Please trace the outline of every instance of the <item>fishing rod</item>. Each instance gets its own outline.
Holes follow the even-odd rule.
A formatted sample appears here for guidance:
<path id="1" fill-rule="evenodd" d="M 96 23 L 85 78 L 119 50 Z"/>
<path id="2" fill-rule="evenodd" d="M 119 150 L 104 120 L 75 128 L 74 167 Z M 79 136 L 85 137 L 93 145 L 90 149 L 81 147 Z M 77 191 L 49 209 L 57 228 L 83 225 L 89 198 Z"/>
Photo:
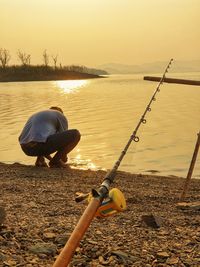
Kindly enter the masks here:
<path id="1" fill-rule="evenodd" d="M 155 95 L 160 91 L 160 87 L 164 80 L 165 76 L 169 69 L 173 59 L 171 59 L 168 64 L 158 84 L 156 89 L 138 123 L 127 143 L 113 167 L 107 174 L 104 179 L 98 190 L 92 189 L 91 193 L 87 194 L 82 194 L 76 198 L 76 202 L 80 202 L 88 197 L 89 203 L 77 224 L 66 244 L 57 258 L 52 267 L 67 267 L 73 255 L 81 240 L 89 226 L 95 216 L 102 217 L 106 217 L 111 215 L 117 212 L 122 211 L 126 209 L 126 204 L 125 199 L 122 192 L 116 188 L 109 191 L 111 183 L 113 183 L 117 171 L 119 167 L 121 162 L 125 155 L 132 141 L 139 142 L 139 137 L 137 136 L 137 132 L 141 124 L 147 123 L 145 117 L 147 113 L 151 111 L 151 107 L 152 102 L 156 100 Z"/>
<path id="2" fill-rule="evenodd" d="M 165 78 L 166 73 L 167 73 L 169 68 L 172 63 L 173 59 L 171 59 L 168 64 L 165 70 L 164 71 L 163 75 L 160 80 L 149 102 L 136 127 L 126 145 L 124 148 L 124 150 L 122 151 L 120 156 L 114 165 L 114 166 L 111 171 L 107 174 L 104 180 L 105 184 L 105 186 L 109 187 L 111 182 L 113 182 L 113 180 L 115 176 L 117 170 L 129 147 L 132 142 L 132 141 L 139 142 L 139 137 L 137 136 L 137 132 L 141 124 L 146 124 L 146 120 L 145 117 L 147 113 L 151 111 L 151 107 L 150 107 L 153 101 L 157 101 L 155 97 L 158 92 L 160 92 L 160 87 L 163 82 Z"/>

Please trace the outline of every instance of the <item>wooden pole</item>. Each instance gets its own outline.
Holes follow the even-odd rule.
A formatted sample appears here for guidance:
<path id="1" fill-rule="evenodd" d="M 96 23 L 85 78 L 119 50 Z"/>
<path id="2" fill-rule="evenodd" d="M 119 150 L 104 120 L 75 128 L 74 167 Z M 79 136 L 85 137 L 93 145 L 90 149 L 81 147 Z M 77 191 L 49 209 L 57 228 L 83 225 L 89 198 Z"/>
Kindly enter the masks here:
<path id="1" fill-rule="evenodd" d="M 197 139 L 193 155 L 190 165 L 187 176 L 185 182 L 183 190 L 180 198 L 182 202 L 183 198 L 184 199 L 188 189 L 191 179 L 192 175 L 196 160 L 197 157 L 200 144 L 200 132 L 196 135 L 198 136 Z"/>

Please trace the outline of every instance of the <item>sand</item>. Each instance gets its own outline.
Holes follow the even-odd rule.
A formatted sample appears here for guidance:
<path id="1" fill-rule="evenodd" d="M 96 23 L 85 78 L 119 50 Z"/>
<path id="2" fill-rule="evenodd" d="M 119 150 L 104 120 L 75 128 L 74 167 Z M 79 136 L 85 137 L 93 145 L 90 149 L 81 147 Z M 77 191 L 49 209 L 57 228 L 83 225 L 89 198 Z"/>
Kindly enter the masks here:
<path id="1" fill-rule="evenodd" d="M 184 178 L 155 176 L 136 174 L 132 174 L 118 171 L 113 187 L 119 188 L 124 194 L 127 202 L 127 210 L 110 217 L 101 219 L 95 218 L 80 243 L 71 261 L 70 266 L 151 266 L 200 266 L 200 210 L 186 210 L 178 209 L 175 205 L 179 202 L 184 182 Z M 87 205 L 85 201 L 77 204 L 74 199 L 76 192 L 89 192 L 93 188 L 97 189 L 105 176 L 105 171 L 98 171 L 71 169 L 61 169 L 39 168 L 32 166 L 27 166 L 16 163 L 11 165 L 0 163 L 0 191 L 1 195 L 0 202 L 1 212 L 5 209 L 6 217 L 2 214 L 0 230 L 0 266 L 52 266 L 55 260 L 74 228 Z M 200 180 L 193 178 L 185 201 L 190 202 L 200 201 Z M 157 228 L 146 224 L 143 219 L 146 215 L 152 215 L 157 221 Z"/>

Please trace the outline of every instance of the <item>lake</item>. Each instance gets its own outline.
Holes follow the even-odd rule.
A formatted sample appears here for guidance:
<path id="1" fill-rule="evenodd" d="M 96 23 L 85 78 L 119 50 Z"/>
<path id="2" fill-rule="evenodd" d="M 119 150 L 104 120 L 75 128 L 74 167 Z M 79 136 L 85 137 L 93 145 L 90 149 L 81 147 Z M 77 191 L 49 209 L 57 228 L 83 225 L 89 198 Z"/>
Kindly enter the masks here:
<path id="1" fill-rule="evenodd" d="M 0 123 L 1 127 L 0 138 L 0 161 L 7 163 L 19 162 L 25 164 L 34 164 L 34 159 L 23 154 L 18 143 L 18 137 L 28 117 L 33 113 L 56 105 L 62 108 L 69 121 L 69 128 L 77 128 L 81 132 L 82 138 L 76 149 L 69 154 L 70 163 L 79 168 L 102 169 L 111 169 L 118 158 L 136 126 L 158 83 L 143 80 L 144 73 L 133 75 L 112 75 L 108 78 L 84 80 L 64 81 L 26 82 L 0 83 Z M 152 103 L 152 111 L 146 114 L 147 124 L 142 124 L 138 132 L 140 139 L 138 143 L 132 142 L 126 155 L 120 165 L 119 170 L 135 173 L 166 175 L 173 175 L 186 177 L 200 128 L 200 87 L 196 86 L 164 83 L 161 87 L 161 91 L 157 94 L 156 101 Z M 200 79 L 200 73 L 184 73 L 182 74 L 171 74 L 167 77 L 189 78 Z M 198 156 L 193 176 L 200 178 L 200 156 Z"/>

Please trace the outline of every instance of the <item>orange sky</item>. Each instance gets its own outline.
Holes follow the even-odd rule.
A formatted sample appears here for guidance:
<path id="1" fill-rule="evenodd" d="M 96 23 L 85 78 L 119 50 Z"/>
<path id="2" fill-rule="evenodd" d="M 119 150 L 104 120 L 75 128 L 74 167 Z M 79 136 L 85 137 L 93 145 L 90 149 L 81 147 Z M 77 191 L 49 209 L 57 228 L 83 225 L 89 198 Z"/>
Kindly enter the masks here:
<path id="1" fill-rule="evenodd" d="M 31 55 L 31 64 L 42 64 L 42 54 L 45 48 L 50 55 L 59 55 L 59 60 L 63 65 L 74 64 L 79 64 L 93 67 L 105 63 L 111 62 L 129 64 L 140 64 L 148 62 L 164 60 L 167 61 L 172 57 L 178 60 L 191 60 L 200 59 L 199 53 L 200 41 L 200 0 L 55 0 L 0 0 L 0 48 L 5 48 L 9 50 L 12 57 L 11 64 L 18 63 L 16 53 L 19 49 Z"/>

